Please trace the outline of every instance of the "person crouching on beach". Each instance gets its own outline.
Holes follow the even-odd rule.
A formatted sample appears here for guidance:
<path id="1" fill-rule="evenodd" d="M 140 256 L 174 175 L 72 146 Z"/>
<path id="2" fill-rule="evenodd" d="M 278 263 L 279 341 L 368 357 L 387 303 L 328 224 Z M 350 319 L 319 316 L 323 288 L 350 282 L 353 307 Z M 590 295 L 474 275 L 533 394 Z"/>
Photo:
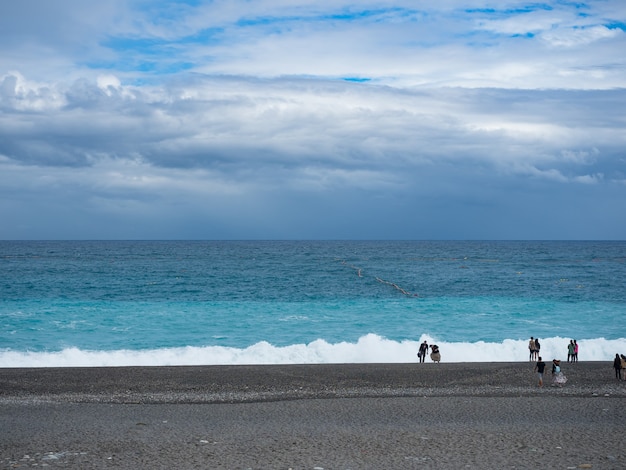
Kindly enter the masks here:
<path id="1" fill-rule="evenodd" d="M 441 357 L 438 346 L 436 345 L 432 345 L 431 348 L 431 354 L 430 356 L 433 361 L 434 362 L 439 363 L 441 359 Z"/>
<path id="2" fill-rule="evenodd" d="M 543 376 L 546 364 L 542 361 L 542 357 L 540 356 L 539 355 L 538 360 L 538 361 L 535 366 L 535 370 L 538 374 L 539 383 L 538 385 L 539 387 L 543 387 Z"/>

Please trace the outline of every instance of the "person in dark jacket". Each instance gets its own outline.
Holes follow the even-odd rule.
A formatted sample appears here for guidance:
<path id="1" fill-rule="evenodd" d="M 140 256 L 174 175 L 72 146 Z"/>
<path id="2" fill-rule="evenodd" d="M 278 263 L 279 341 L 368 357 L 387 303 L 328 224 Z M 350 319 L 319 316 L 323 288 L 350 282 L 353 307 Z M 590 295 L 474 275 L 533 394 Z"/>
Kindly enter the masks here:
<path id="1" fill-rule="evenodd" d="M 539 381 L 538 385 L 539 387 L 543 387 L 543 376 L 546 365 L 545 362 L 542 361 L 542 357 L 538 356 L 538 361 L 535 366 L 535 371 L 537 372 Z"/>
<path id="2" fill-rule="evenodd" d="M 421 363 L 425 362 L 425 358 L 428 352 L 428 347 L 429 347 L 426 341 L 424 341 L 420 346 L 417 354 L 418 356 L 420 364 Z"/>
<path id="3" fill-rule="evenodd" d="M 622 371 L 621 373 L 622 366 L 622 362 L 620 357 L 619 354 L 616 354 L 614 359 L 613 366 L 615 370 L 615 376 L 618 380 L 622 380 Z"/>

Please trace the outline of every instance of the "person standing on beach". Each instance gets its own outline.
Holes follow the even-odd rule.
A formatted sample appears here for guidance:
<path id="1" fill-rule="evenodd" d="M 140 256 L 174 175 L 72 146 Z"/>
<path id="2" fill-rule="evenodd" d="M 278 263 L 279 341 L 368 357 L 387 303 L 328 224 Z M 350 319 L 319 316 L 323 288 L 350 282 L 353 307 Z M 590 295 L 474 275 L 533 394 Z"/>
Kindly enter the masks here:
<path id="1" fill-rule="evenodd" d="M 622 380 L 622 374 L 621 370 L 622 368 L 621 359 L 619 355 L 620 354 L 616 354 L 613 364 L 613 366 L 615 370 L 615 376 L 618 380 Z"/>
<path id="2" fill-rule="evenodd" d="M 536 360 L 539 356 L 540 350 L 540 346 L 539 339 L 537 338 L 535 338 L 535 350 L 534 357 Z M 540 361 L 540 358 L 539 359 Z"/>
<path id="3" fill-rule="evenodd" d="M 425 362 L 425 358 L 428 352 L 428 345 L 426 341 L 425 341 L 420 345 L 418 353 L 419 362 L 421 363 Z"/>
<path id="4" fill-rule="evenodd" d="M 575 349 L 573 340 L 570 340 L 570 342 L 568 345 L 568 363 L 574 361 L 574 357 Z"/>
<path id="5" fill-rule="evenodd" d="M 535 366 L 535 370 L 538 374 L 539 383 L 538 385 L 539 387 L 543 387 L 543 376 L 546 364 L 542 361 L 542 357 L 539 356 L 537 362 Z"/>
<path id="6" fill-rule="evenodd" d="M 535 343 L 534 339 L 531 335 L 528 347 L 530 353 L 529 360 L 530 361 L 534 360 Z"/>
<path id="7" fill-rule="evenodd" d="M 572 340 L 574 341 L 574 358 L 573 362 L 578 362 L 578 350 L 579 348 L 576 340 Z"/>

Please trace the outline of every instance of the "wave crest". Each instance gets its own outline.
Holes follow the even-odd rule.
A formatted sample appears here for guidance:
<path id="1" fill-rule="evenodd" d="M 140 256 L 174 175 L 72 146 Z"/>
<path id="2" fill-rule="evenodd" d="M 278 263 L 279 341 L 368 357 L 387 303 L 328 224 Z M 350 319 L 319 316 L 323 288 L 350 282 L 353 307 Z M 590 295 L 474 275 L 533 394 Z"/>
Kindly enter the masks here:
<path id="1" fill-rule="evenodd" d="M 528 361 L 527 340 L 508 339 L 499 343 L 479 342 L 470 343 L 440 341 L 425 334 L 417 341 L 393 341 L 375 334 L 367 334 L 354 343 L 343 342 L 335 343 L 319 340 L 306 344 L 297 344 L 279 347 L 263 341 L 245 348 L 237 348 L 217 346 L 168 348 L 148 350 L 130 350 L 96 351 L 71 348 L 53 352 L 35 352 L 8 350 L 0 351 L 0 367 L 16 368 L 21 367 L 83 367 L 221 365 L 316 364 L 325 363 L 408 363 L 417 361 L 417 351 L 422 341 L 438 345 L 442 355 L 442 362 L 505 362 Z M 580 361 L 611 361 L 616 353 L 626 353 L 626 338 L 611 340 L 597 338 L 578 340 Z M 541 354 L 544 360 L 567 359 L 567 346 L 570 338 L 553 337 L 541 339 Z"/>

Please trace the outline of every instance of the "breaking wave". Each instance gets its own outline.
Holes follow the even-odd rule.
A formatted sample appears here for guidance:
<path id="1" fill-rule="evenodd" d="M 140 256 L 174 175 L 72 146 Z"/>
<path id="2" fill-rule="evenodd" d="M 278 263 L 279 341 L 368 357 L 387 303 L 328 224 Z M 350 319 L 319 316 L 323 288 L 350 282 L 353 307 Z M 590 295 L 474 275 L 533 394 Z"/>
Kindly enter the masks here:
<path id="1" fill-rule="evenodd" d="M 194 365 L 244 365 L 346 363 L 408 363 L 417 361 L 417 350 L 422 341 L 438 345 L 442 355 L 442 362 L 505 362 L 528 361 L 527 340 L 509 339 L 499 342 L 444 342 L 424 334 L 418 341 L 393 341 L 375 334 L 367 334 L 354 343 L 346 342 L 330 343 L 323 340 L 317 340 L 307 344 L 296 344 L 278 347 L 264 341 L 242 348 L 216 346 L 167 348 L 144 350 L 84 350 L 72 347 L 58 351 L 39 352 L 0 350 L 0 367 L 16 368 L 53 367 L 157 366 Z M 626 354 L 626 338 L 614 339 L 578 339 L 580 361 L 611 361 L 616 353 Z M 544 360 L 567 359 L 567 346 L 569 338 L 554 337 L 541 339 L 541 354 Z"/>

